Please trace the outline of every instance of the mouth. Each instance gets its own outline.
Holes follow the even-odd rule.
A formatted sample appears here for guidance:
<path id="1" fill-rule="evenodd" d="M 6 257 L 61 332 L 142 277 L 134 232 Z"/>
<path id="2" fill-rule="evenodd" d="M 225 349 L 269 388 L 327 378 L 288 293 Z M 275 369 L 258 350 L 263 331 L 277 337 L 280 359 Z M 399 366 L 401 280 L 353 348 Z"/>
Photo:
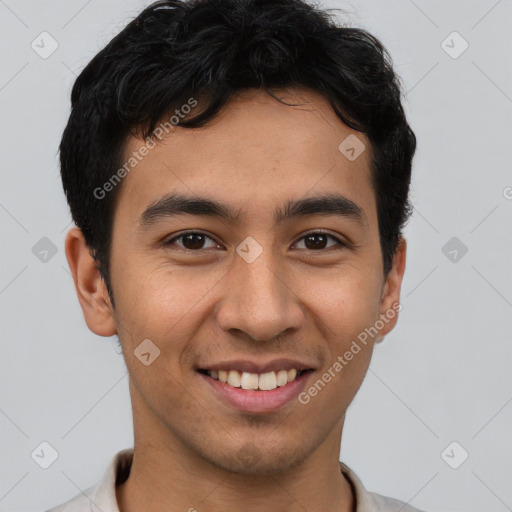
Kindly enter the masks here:
<path id="1" fill-rule="evenodd" d="M 285 369 L 263 373 L 242 372 L 235 370 L 217 370 L 197 369 L 198 372 L 211 378 L 226 384 L 234 388 L 240 388 L 244 390 L 269 391 L 285 386 L 289 383 L 298 379 L 305 373 L 314 371 L 311 369 L 306 369 L 298 370 L 294 368 L 287 370 Z"/>
<path id="2" fill-rule="evenodd" d="M 284 369 L 262 373 L 245 372 L 231 369 L 207 369 L 197 368 L 196 372 L 204 383 L 208 386 L 207 390 L 212 393 L 215 398 L 220 400 L 225 404 L 242 412 L 251 413 L 267 413 L 274 412 L 295 400 L 305 386 L 307 381 L 314 370 L 310 368 L 297 369 L 297 368 Z"/>

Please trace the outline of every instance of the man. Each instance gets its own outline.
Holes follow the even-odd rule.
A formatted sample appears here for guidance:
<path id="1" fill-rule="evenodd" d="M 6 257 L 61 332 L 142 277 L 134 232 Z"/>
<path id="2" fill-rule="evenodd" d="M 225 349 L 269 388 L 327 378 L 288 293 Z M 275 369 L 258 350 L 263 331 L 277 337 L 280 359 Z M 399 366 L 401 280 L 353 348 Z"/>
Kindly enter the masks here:
<path id="1" fill-rule="evenodd" d="M 101 482 L 52 512 L 298 511 L 369 512 L 418 510 L 398 500 L 368 492 L 353 471 L 338 460 L 345 415 L 367 372 L 373 348 L 396 324 L 407 250 L 401 231 L 411 212 L 408 195 L 416 139 L 404 116 L 398 81 L 386 51 L 375 37 L 360 29 L 340 27 L 327 14 L 299 0 L 167 0 L 150 5 L 86 66 L 72 90 L 72 111 L 60 146 L 62 181 L 76 226 L 67 234 L 66 253 L 87 326 L 99 336 L 118 335 L 129 374 L 134 426 L 134 448 L 117 453 Z"/>

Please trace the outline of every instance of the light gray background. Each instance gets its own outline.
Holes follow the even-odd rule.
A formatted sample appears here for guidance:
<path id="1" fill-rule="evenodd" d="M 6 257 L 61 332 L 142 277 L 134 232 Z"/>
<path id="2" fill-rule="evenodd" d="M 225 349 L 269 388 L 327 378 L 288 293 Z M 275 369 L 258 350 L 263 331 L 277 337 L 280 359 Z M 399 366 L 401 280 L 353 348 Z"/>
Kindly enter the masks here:
<path id="1" fill-rule="evenodd" d="M 357 472 L 369 490 L 396 497 L 428 511 L 499 512 L 512 509 L 512 376 L 511 369 L 512 294 L 511 255 L 512 185 L 511 161 L 512 69 L 512 1 L 364 0 L 323 4 L 350 10 L 347 22 L 369 29 L 382 40 L 390 52 L 407 91 L 406 111 L 419 142 L 414 164 L 412 196 L 416 209 L 406 231 L 409 245 L 399 324 L 381 345 L 377 345 L 368 375 L 348 414 L 340 457 Z M 57 147 L 69 113 L 69 92 L 78 71 L 147 3 L 139 0 L 96 0 L 44 1 L 0 0 L 0 58 L 1 160 L 0 214 L 2 245 L 0 280 L 0 298 L 2 333 L 0 368 L 0 511 L 41 511 L 64 501 L 98 481 L 115 452 L 132 444 L 132 428 L 126 369 L 113 339 L 99 338 L 87 330 L 75 294 L 62 246 L 70 220 L 58 173 Z M 45 440 L 57 450 L 59 457 L 46 471 L 36 464 L 30 454 Z M 49 32 L 60 46 L 48 59 L 42 59 L 30 46 L 43 30 Z M 455 30 L 469 43 L 469 48 L 455 60 L 440 45 Z M 57 246 L 57 253 L 44 264 L 31 249 L 44 236 Z M 462 448 L 470 457 L 457 469 L 451 469 L 440 454 L 454 440 L 462 446 L 449 454 L 456 463 Z M 454 262 L 441 249 L 454 236 L 469 249 Z M 454 52 L 460 49 L 461 40 L 447 39 Z"/>

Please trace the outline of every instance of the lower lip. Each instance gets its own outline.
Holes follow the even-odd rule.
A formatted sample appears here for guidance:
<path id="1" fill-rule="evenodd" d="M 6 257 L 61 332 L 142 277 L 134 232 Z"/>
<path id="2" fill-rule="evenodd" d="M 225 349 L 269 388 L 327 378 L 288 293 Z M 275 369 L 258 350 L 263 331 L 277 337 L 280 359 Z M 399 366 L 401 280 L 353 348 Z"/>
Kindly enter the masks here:
<path id="1" fill-rule="evenodd" d="M 297 397 L 305 386 L 307 380 L 312 371 L 307 371 L 293 381 L 269 391 L 244 390 L 241 388 L 236 388 L 219 380 L 214 379 L 205 374 L 198 372 L 199 376 L 215 390 L 225 401 L 239 410 L 246 412 L 259 413 L 272 412 L 277 410 L 297 398 Z"/>

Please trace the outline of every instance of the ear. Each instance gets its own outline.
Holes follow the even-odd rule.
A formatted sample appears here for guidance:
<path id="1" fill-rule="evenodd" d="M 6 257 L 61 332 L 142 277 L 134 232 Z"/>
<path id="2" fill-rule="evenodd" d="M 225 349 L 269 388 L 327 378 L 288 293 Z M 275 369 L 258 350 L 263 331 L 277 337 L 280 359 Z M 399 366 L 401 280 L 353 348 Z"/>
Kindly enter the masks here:
<path id="1" fill-rule="evenodd" d="M 74 227 L 67 233 L 65 244 L 66 255 L 73 279 L 76 291 L 86 323 L 90 330 L 100 336 L 111 336 L 117 333 L 116 325 L 114 321 L 113 310 L 106 286 L 87 245 L 81 229 Z"/>
<path id="2" fill-rule="evenodd" d="M 406 265 L 406 254 L 407 244 L 405 239 L 400 237 L 399 243 L 393 259 L 393 265 L 386 279 L 381 296 L 380 311 L 380 317 L 384 324 L 376 338 L 376 342 L 382 341 L 385 335 L 389 333 L 395 326 L 398 320 L 398 315 L 401 308 L 400 303 L 400 297 L 401 287 Z"/>

